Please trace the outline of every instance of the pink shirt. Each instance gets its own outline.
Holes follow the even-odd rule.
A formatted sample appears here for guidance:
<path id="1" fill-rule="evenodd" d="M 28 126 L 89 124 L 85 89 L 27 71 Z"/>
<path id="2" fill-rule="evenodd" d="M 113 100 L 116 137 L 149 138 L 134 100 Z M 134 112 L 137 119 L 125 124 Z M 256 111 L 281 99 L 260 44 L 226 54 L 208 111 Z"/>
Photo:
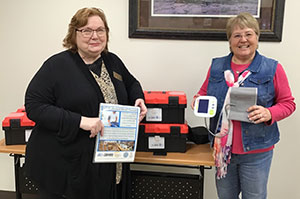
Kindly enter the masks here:
<path id="1" fill-rule="evenodd" d="M 268 108 L 270 112 L 272 117 L 271 121 L 266 124 L 269 125 L 273 124 L 275 121 L 279 121 L 287 117 L 293 113 L 296 107 L 289 85 L 288 80 L 282 65 L 278 63 L 275 75 L 273 79 L 275 91 L 275 104 L 271 107 Z M 242 140 L 241 127 L 241 123 L 238 121 L 233 121 L 233 136 L 232 153 L 239 154 L 254 153 L 258 153 L 268 151 L 274 148 L 274 146 L 268 148 L 255 150 L 248 152 L 244 152 L 243 147 Z M 241 65 L 231 62 L 231 68 L 234 73 L 235 81 L 236 81 L 240 73 L 244 71 L 250 64 L 245 64 Z M 210 68 L 206 77 L 206 78 L 198 92 L 199 95 L 206 95 L 207 93 L 208 80 L 210 75 Z"/>

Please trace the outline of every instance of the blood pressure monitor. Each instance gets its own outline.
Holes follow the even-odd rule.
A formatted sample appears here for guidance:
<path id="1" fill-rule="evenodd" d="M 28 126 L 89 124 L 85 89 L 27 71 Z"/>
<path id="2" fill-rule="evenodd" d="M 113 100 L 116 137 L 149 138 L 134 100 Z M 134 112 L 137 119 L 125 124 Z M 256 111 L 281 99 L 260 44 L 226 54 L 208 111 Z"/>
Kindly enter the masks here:
<path id="1" fill-rule="evenodd" d="M 214 117 L 216 113 L 217 107 L 217 99 L 213 96 L 200 96 L 195 99 L 194 110 L 194 114 L 199 117 Z"/>

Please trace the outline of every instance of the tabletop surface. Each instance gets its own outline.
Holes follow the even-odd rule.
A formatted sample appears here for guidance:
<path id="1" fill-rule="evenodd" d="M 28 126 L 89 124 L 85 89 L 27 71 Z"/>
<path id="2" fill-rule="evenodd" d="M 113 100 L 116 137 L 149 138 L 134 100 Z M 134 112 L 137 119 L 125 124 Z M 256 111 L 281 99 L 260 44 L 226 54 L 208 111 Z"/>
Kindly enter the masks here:
<path id="1" fill-rule="evenodd" d="M 25 153 L 25 151 L 26 145 L 6 145 L 5 143 L 5 139 L 1 139 L 0 142 L 0 152 L 3 153 L 8 153 L 17 154 L 24 155 Z"/>
<path id="2" fill-rule="evenodd" d="M 214 166 L 213 151 L 210 147 L 210 145 L 208 144 L 197 145 L 195 144 L 187 144 L 187 149 L 185 153 L 180 153 L 168 152 L 166 156 L 162 156 L 154 155 L 150 152 L 136 152 L 135 162 L 144 163 L 171 164 L 180 165 L 201 166 Z"/>
<path id="3" fill-rule="evenodd" d="M 168 152 L 166 156 L 159 155 L 155 155 L 151 152 L 136 152 L 135 162 L 141 163 L 162 164 L 173 164 L 177 165 L 198 166 L 214 166 L 213 151 L 208 144 L 197 145 L 195 144 L 187 144 L 187 149 L 185 153 L 180 153 Z M 25 155 L 26 145 L 5 145 L 5 138 L 0 141 L 0 153 L 9 153 L 16 154 Z"/>

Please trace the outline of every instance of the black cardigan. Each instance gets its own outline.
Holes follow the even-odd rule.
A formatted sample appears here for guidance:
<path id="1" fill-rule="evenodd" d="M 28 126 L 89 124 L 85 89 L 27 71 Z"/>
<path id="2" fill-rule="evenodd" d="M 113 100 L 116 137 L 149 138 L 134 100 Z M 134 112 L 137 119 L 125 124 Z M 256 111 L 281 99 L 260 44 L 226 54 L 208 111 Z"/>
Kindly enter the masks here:
<path id="1" fill-rule="evenodd" d="M 27 175 L 42 188 L 50 192 L 64 194 L 69 191 L 76 195 L 71 198 L 104 198 L 110 199 L 114 197 L 115 187 L 115 164 L 96 164 L 92 163 L 95 143 L 95 139 L 88 138 L 90 133 L 79 128 L 81 116 L 94 117 L 98 117 L 99 111 L 99 102 L 105 102 L 99 86 L 78 53 L 73 53 L 69 51 L 65 51 L 48 58 L 32 79 L 27 89 L 25 96 L 25 106 L 28 117 L 36 123 L 27 145 L 25 165 Z M 139 82 L 130 74 L 121 60 L 114 53 L 102 53 L 102 57 L 115 88 L 119 104 L 134 105 L 135 100 L 139 98 L 144 98 L 142 89 Z M 126 175 L 123 175 L 123 181 L 126 182 Z"/>

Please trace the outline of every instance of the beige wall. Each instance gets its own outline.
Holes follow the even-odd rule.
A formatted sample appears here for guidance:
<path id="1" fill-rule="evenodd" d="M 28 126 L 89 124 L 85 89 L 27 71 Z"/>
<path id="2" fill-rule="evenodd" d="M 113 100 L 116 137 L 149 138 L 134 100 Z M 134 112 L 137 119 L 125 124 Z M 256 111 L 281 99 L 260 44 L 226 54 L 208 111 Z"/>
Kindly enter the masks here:
<path id="1" fill-rule="evenodd" d="M 106 13 L 111 30 L 109 49 L 120 56 L 130 70 L 141 82 L 145 90 L 177 90 L 186 91 L 189 103 L 194 93 L 199 89 L 204 78 L 212 57 L 228 54 L 228 44 L 224 41 L 195 41 L 132 39 L 128 39 L 128 0 L 53 0 L 49 1 L 33 0 L 22 1 L 18 0 L 0 0 L 0 56 L 1 60 L 0 71 L 0 120 L 2 121 L 6 115 L 20 107 L 24 101 L 24 92 L 29 81 L 45 59 L 51 55 L 62 50 L 61 44 L 66 32 L 69 21 L 78 8 L 89 6 L 101 7 Z M 299 182 L 300 174 L 299 146 L 300 134 L 296 123 L 300 121 L 300 112 L 295 112 L 291 117 L 280 122 L 281 142 L 275 146 L 275 153 L 270 175 L 269 188 L 269 198 L 275 199 L 288 198 L 300 198 Z M 300 56 L 299 48 L 300 44 L 299 36 L 300 24 L 294 19 L 299 19 L 299 14 L 300 1 L 286 1 L 284 20 L 283 39 L 282 43 L 260 42 L 259 49 L 262 54 L 279 60 L 284 67 L 289 79 L 293 94 L 296 98 L 296 103 L 300 105 L 300 88 L 297 84 L 300 70 L 297 61 Z M 6 154 L 0 154 L 0 190 L 14 190 L 14 184 L 13 159 Z M 213 170 L 207 170 L 205 180 L 205 198 L 210 199 L 216 198 Z M 192 126 L 204 124 L 201 119 L 194 117 L 189 106 L 186 110 L 186 119 Z M 2 132 L 0 138 L 5 137 Z"/>

